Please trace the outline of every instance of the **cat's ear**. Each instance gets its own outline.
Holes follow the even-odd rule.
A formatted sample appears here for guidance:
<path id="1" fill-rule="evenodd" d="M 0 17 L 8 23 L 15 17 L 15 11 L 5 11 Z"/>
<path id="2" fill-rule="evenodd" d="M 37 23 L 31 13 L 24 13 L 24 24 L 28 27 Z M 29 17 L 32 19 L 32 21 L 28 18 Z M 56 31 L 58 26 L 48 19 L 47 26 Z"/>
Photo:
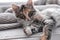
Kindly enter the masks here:
<path id="1" fill-rule="evenodd" d="M 20 7 L 15 4 L 12 4 L 12 8 L 14 11 L 18 9 Z"/>
<path id="2" fill-rule="evenodd" d="M 33 6 L 33 1 L 32 0 L 28 0 L 27 5 L 32 6 Z"/>

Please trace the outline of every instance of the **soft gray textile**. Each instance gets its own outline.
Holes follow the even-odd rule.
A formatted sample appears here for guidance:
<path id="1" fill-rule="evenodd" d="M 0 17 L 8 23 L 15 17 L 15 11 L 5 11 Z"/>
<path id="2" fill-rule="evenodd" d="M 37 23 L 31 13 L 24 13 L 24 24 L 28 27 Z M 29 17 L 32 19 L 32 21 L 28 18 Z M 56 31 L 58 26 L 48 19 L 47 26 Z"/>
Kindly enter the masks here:
<path id="1" fill-rule="evenodd" d="M 42 5 L 46 4 L 46 0 L 39 0 L 35 2 L 35 5 Z"/>
<path id="2" fill-rule="evenodd" d="M 60 25 L 60 9 L 56 8 L 49 8 L 42 11 L 43 16 L 44 15 L 48 15 L 46 16 L 51 17 L 52 16 L 56 22 L 56 27 Z M 46 19 L 47 19 L 47 18 L 46 17 Z"/>
<path id="3" fill-rule="evenodd" d="M 0 13 L 0 24 L 7 23 L 12 23 L 17 22 L 17 20 L 16 16 L 12 13 Z"/>
<path id="4" fill-rule="evenodd" d="M 60 6 L 55 4 L 51 4 L 49 5 L 45 5 L 33 6 L 36 8 L 41 11 L 45 10 L 43 9 L 52 8 L 60 8 Z"/>
<path id="5" fill-rule="evenodd" d="M 47 4 L 57 4 L 57 1 L 59 0 L 47 0 L 46 3 Z"/>
<path id="6" fill-rule="evenodd" d="M 60 5 L 60 0 L 57 1 L 58 5 Z"/>
<path id="7" fill-rule="evenodd" d="M 17 28 L 20 27 L 20 23 L 13 23 L 9 24 L 0 24 L 0 30 L 9 29 L 13 28 Z"/>

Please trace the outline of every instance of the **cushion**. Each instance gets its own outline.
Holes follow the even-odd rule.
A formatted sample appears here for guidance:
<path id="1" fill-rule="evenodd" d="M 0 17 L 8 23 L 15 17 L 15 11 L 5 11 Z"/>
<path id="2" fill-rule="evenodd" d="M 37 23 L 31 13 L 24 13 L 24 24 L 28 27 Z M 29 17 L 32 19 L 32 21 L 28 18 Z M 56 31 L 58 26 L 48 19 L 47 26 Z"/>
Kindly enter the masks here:
<path id="1" fill-rule="evenodd" d="M 60 6 L 55 4 L 50 4 L 52 5 L 46 5 L 34 6 L 35 8 L 41 11 L 42 11 L 48 8 L 60 8 Z"/>
<path id="2" fill-rule="evenodd" d="M 46 0 L 39 0 L 34 3 L 36 5 L 45 5 L 46 4 Z"/>
<path id="3" fill-rule="evenodd" d="M 57 4 L 57 0 L 47 0 L 46 3 L 47 4 Z"/>
<path id="4" fill-rule="evenodd" d="M 0 24 L 0 30 L 4 30 L 9 29 L 16 28 L 20 27 L 20 23 L 13 23 L 9 24 Z"/>
<path id="5" fill-rule="evenodd" d="M 12 23 L 17 22 L 17 19 L 15 15 L 11 13 L 0 13 L 0 24 L 8 23 Z"/>
<path id="6" fill-rule="evenodd" d="M 60 0 L 57 1 L 58 5 L 60 5 Z"/>
<path id="7" fill-rule="evenodd" d="M 60 40 L 60 27 L 56 28 L 55 28 L 52 33 L 51 38 L 51 40 Z"/>

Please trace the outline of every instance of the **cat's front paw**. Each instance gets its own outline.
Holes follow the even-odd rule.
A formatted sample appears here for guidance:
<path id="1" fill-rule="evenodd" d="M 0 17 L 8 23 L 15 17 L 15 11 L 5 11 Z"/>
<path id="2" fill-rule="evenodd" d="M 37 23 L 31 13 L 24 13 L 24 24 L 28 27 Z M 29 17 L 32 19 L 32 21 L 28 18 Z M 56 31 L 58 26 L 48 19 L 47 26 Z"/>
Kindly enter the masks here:
<path id="1" fill-rule="evenodd" d="M 30 27 L 25 27 L 23 30 L 26 35 L 28 36 L 32 35 L 32 33 Z"/>
<path id="2" fill-rule="evenodd" d="M 47 36 L 43 34 L 42 36 L 41 34 L 40 40 L 47 40 Z"/>

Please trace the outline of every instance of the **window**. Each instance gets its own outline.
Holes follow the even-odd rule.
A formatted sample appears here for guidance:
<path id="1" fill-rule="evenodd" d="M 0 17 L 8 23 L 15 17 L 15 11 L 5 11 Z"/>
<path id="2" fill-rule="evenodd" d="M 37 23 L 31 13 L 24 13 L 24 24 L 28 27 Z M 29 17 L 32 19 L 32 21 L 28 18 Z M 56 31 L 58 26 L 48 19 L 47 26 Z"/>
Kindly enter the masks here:
<path id="1" fill-rule="evenodd" d="M 0 0 L 0 3 L 12 2 L 25 2 L 29 0 Z M 37 0 L 32 0 L 35 1 Z"/>
<path id="2" fill-rule="evenodd" d="M 12 3 L 13 4 L 15 3 L 19 5 L 24 3 L 28 1 L 29 0 L 0 0 L 0 7 L 10 7 Z M 37 1 L 38 0 L 33 0 L 33 2 Z"/>

